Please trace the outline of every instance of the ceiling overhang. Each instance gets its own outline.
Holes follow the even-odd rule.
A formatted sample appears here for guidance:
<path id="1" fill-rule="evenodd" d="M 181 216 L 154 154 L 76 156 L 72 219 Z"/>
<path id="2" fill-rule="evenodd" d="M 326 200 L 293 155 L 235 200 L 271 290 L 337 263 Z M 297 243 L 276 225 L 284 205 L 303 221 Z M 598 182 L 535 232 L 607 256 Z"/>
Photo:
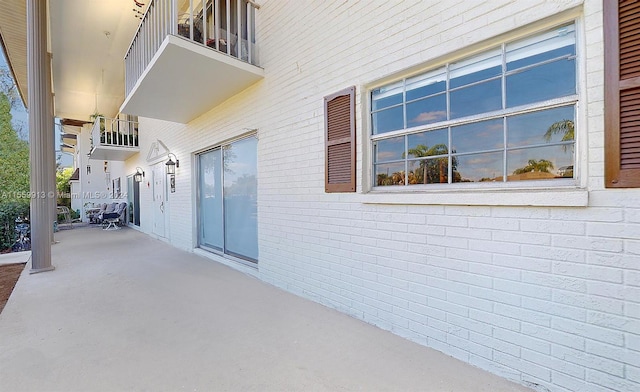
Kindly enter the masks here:
<path id="1" fill-rule="evenodd" d="M 89 159 L 92 160 L 101 160 L 124 161 L 136 154 L 140 151 L 139 147 L 119 147 L 98 145 L 94 147 L 91 151 Z"/>
<path id="2" fill-rule="evenodd" d="M 27 101 L 27 52 L 26 5 L 26 1 L 0 1 L 0 44 L 7 58 L 7 62 L 11 73 L 14 79 L 23 102 L 26 107 Z"/>
<path id="3" fill-rule="evenodd" d="M 177 36 L 168 35 L 125 100 L 120 109 L 122 113 L 182 123 L 187 123 L 262 79 L 264 75 L 263 69 L 212 49 Z"/>

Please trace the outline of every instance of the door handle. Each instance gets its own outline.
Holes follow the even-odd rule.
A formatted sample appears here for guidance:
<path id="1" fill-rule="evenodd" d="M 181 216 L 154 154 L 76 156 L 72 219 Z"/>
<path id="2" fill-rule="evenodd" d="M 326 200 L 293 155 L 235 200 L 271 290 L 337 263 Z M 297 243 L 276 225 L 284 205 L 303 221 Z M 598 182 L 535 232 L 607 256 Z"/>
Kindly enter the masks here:
<path id="1" fill-rule="evenodd" d="M 165 213 L 164 212 L 164 202 L 161 202 L 160 207 L 161 212 Z"/>

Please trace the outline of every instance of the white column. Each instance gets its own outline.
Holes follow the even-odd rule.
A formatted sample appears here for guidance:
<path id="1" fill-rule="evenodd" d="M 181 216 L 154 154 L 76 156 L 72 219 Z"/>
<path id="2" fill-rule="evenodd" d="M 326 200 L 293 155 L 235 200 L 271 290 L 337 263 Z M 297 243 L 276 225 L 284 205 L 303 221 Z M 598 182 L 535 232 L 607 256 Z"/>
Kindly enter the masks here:
<path id="1" fill-rule="evenodd" d="M 56 194 L 50 194 L 52 169 L 51 164 L 51 153 L 54 149 L 52 130 L 53 126 L 51 110 L 52 106 L 50 102 L 51 98 L 48 66 L 47 41 L 46 2 L 39 0 L 27 0 L 27 58 L 28 80 L 29 135 L 31 170 L 30 182 L 32 195 L 31 204 L 31 224 L 32 266 L 31 273 L 47 271 L 54 269 L 51 262 L 51 219 L 53 212 L 51 199 Z"/>

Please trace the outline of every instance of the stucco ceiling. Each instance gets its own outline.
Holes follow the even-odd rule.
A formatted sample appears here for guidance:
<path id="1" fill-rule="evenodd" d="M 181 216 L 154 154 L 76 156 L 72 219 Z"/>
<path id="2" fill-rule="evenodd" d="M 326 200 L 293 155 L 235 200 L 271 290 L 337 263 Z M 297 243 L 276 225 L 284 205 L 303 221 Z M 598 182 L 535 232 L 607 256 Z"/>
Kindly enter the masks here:
<path id="1" fill-rule="evenodd" d="M 50 18 L 51 48 L 53 55 L 53 74 L 56 115 L 60 117 L 87 120 L 91 114 L 98 112 L 107 116 L 115 115 L 124 98 L 124 56 L 141 20 L 135 18 L 133 8 L 137 8 L 132 0 L 56 0 L 49 3 Z M 137 0 L 148 4 L 149 0 Z"/>
<path id="2" fill-rule="evenodd" d="M 134 8 L 144 11 L 150 0 L 138 0 L 146 5 L 142 8 L 136 8 L 134 0 L 55 0 L 49 2 L 50 49 L 53 57 L 53 85 L 55 97 L 55 114 L 59 117 L 83 120 L 88 120 L 90 115 L 96 112 L 109 116 L 115 115 L 124 99 L 124 56 L 141 20 L 135 17 Z M 25 0 L 0 0 L 0 32 L 10 65 L 17 80 L 23 99 L 27 99 L 26 13 Z"/>

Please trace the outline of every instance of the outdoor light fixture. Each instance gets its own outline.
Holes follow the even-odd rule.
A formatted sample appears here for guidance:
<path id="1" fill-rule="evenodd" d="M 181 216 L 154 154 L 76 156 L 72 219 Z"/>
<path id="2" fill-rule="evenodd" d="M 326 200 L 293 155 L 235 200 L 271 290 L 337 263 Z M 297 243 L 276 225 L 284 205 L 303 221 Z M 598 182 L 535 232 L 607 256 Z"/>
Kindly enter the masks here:
<path id="1" fill-rule="evenodd" d="M 175 175 L 175 169 L 180 166 L 179 165 L 179 161 L 175 155 L 176 154 L 170 153 L 168 154 L 169 160 L 166 164 L 166 171 L 167 175 Z M 172 156 L 175 160 L 175 163 L 172 158 Z"/>
<path id="2" fill-rule="evenodd" d="M 138 167 L 136 167 L 136 172 L 133 177 L 134 181 L 140 183 L 145 175 L 145 173 L 142 168 Z"/>

